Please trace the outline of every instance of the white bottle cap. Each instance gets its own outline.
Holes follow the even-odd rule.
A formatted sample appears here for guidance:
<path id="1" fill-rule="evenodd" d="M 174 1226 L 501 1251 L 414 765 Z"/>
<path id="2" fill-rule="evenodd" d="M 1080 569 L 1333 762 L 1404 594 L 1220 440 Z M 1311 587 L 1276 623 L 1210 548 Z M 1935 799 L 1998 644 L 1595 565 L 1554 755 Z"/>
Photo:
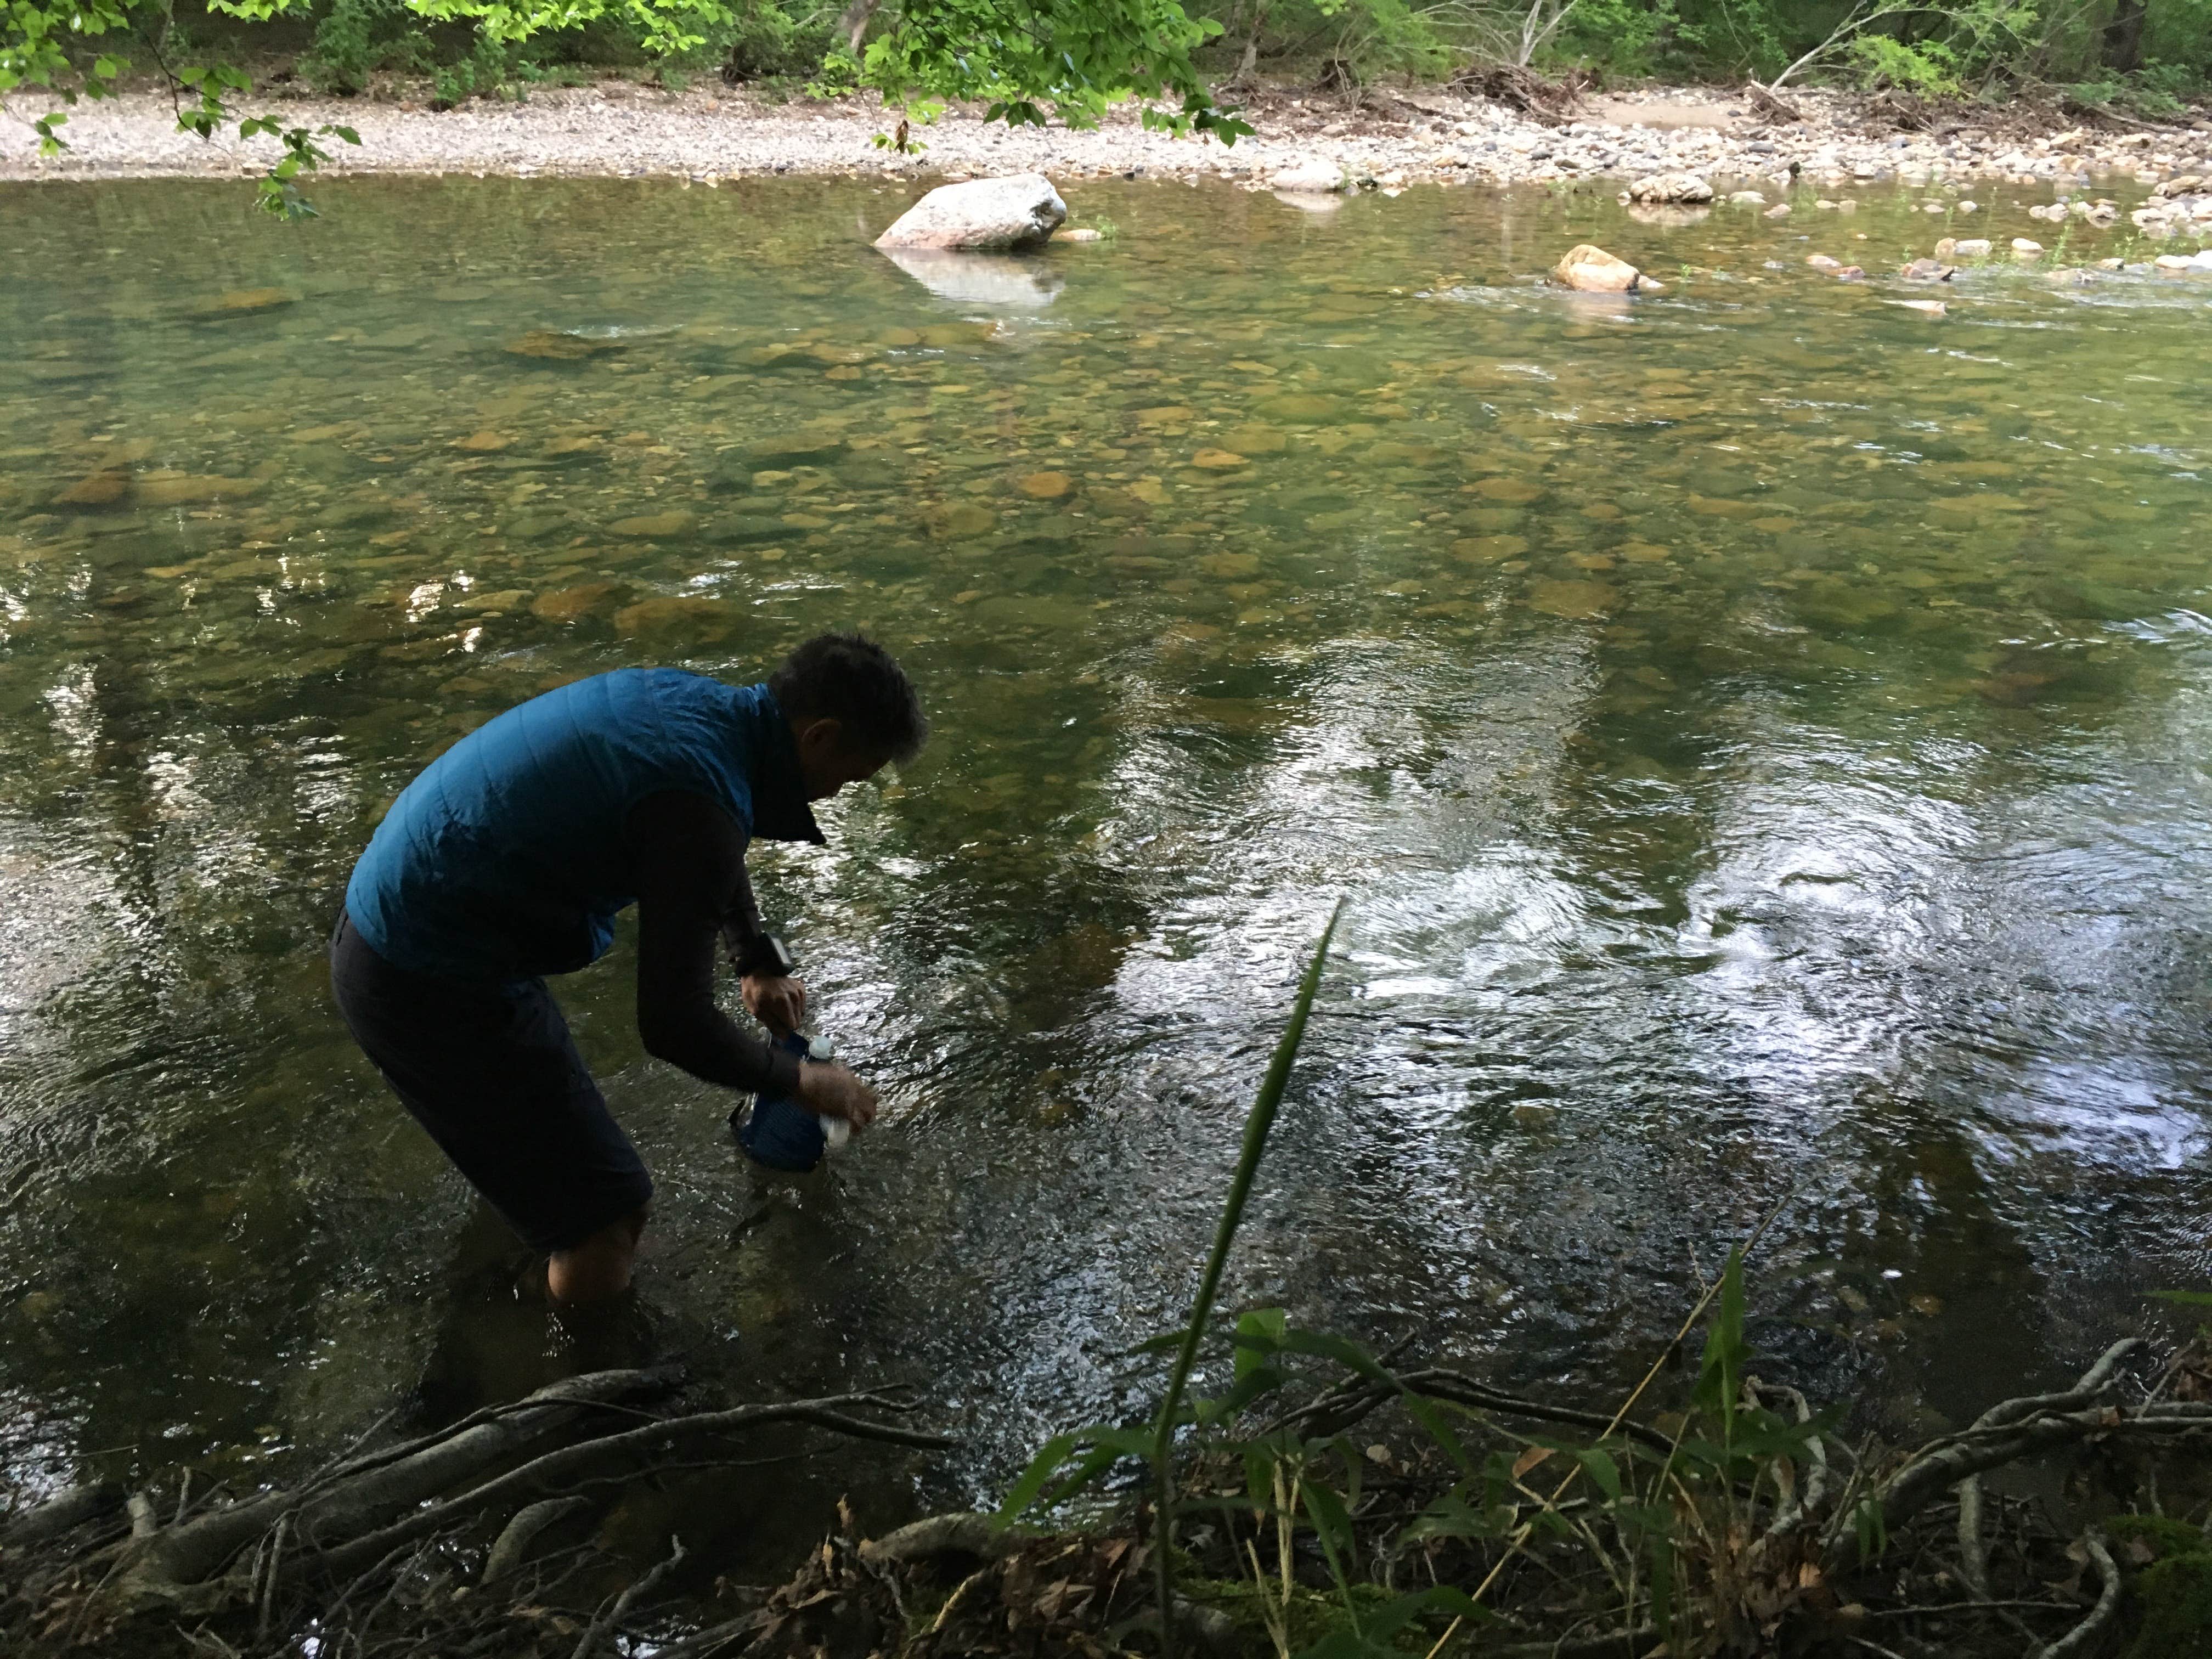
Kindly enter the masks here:
<path id="1" fill-rule="evenodd" d="M 807 1058 L 814 1062 L 826 1062 L 832 1059 L 835 1052 L 833 1043 L 825 1036 L 817 1036 L 810 1040 Z"/>

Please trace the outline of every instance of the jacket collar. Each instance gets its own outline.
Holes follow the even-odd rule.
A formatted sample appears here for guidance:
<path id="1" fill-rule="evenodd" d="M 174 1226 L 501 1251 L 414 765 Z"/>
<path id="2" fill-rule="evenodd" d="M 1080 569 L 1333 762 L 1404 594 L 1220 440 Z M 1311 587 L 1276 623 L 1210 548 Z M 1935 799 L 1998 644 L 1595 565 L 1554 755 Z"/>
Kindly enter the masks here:
<path id="1" fill-rule="evenodd" d="M 806 799 L 795 738 L 775 697 L 765 684 L 755 687 L 753 740 L 750 744 L 754 835 L 767 839 L 823 845 L 827 842 Z"/>

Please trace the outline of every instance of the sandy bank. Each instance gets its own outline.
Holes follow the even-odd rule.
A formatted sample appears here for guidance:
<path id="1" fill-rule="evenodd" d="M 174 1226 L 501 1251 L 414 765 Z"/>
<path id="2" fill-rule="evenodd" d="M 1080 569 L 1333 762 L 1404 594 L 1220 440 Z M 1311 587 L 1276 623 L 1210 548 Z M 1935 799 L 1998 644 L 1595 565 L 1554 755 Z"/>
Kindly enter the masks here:
<path id="1" fill-rule="evenodd" d="M 1794 166 L 1810 184 L 1926 185 L 1993 179 L 2058 191 L 2116 179 L 2150 184 L 2179 173 L 2212 171 L 2212 122 L 2157 131 L 2038 131 L 2016 115 L 2005 127 L 1899 131 L 1850 94 L 1792 94 L 1808 118 L 1800 123 L 1766 122 L 1733 94 L 1692 88 L 1598 100 L 1585 119 L 1549 126 L 1480 97 L 1431 88 L 1382 99 L 1389 114 L 1350 111 L 1336 98 L 1275 94 L 1255 100 L 1258 136 L 1231 147 L 1146 132 L 1128 115 L 1093 131 L 1010 131 L 958 111 L 918 133 L 929 147 L 920 155 L 896 156 L 872 142 L 886 125 L 878 107 L 856 104 L 781 103 L 715 84 L 673 94 L 612 81 L 588 88 L 540 90 L 522 104 L 475 103 L 448 112 L 367 100 L 278 98 L 267 106 L 289 121 L 349 124 L 362 137 L 359 150 L 341 146 L 335 171 L 507 174 L 684 175 L 699 180 L 781 173 L 936 175 L 1034 169 L 1063 177 L 1142 172 L 1152 176 L 1222 176 L 1259 185 L 1283 169 L 1320 158 L 1388 185 L 1424 179 L 1498 185 L 1694 169 L 1717 180 L 1785 179 Z M 73 112 L 65 155 L 41 160 L 27 126 L 0 131 L 0 180 L 213 175 L 259 172 L 276 154 L 271 141 L 206 143 L 177 131 L 167 98 L 140 92 Z"/>

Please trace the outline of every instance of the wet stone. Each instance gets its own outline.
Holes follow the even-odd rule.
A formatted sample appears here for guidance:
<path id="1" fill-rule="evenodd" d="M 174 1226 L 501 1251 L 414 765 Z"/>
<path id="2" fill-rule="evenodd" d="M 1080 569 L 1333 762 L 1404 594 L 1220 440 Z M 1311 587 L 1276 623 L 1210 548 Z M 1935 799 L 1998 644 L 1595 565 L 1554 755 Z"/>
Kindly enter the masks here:
<path id="1" fill-rule="evenodd" d="M 683 536 L 694 529 L 699 521 L 696 514 L 684 510 L 671 510 L 655 514 L 638 515 L 615 520 L 607 528 L 615 534 L 639 538 L 662 538 Z"/>

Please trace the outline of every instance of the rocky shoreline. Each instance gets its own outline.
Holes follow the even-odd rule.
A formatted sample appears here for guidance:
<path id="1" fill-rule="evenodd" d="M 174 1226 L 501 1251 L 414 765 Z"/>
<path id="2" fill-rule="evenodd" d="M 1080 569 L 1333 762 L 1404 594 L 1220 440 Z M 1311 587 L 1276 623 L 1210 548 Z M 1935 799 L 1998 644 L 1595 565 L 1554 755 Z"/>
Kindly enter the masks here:
<path id="1" fill-rule="evenodd" d="M 2016 111 L 1975 122 L 1933 112 L 1901 131 L 1896 112 L 1856 94 L 1791 91 L 1799 121 L 1769 118 L 1735 91 L 1668 88 L 1591 100 L 1581 118 L 1553 124 L 1468 92 L 1437 87 L 1370 94 L 1357 109 L 1336 95 L 1274 90 L 1250 100 L 1257 136 L 1231 146 L 1145 131 L 1129 112 L 1093 131 L 1008 130 L 957 109 L 915 134 L 927 148 L 900 155 L 874 142 L 892 121 L 872 102 L 777 101 L 750 90 L 714 84 L 672 93 L 611 79 L 592 87 L 539 90 L 520 103 L 478 102 L 442 112 L 409 102 L 271 96 L 265 106 L 288 121 L 346 124 L 359 131 L 362 147 L 336 146 L 332 173 L 472 173 L 481 175 L 678 176 L 697 183 L 782 173 L 939 178 L 1038 170 L 1058 179 L 1126 174 L 1164 178 L 1217 177 L 1258 189 L 1335 169 L 1348 181 L 1390 190 L 1419 181 L 1501 185 L 1694 172 L 1717 182 L 1937 188 L 1990 179 L 2053 192 L 2128 180 L 2143 187 L 2212 169 L 2212 120 L 2196 118 L 2148 131 L 2097 131 Z M 27 125 L 0 132 L 0 180 L 232 176 L 261 171 L 277 154 L 272 140 L 204 142 L 177 131 L 167 97 L 142 90 L 72 111 L 65 154 L 40 159 Z"/>

